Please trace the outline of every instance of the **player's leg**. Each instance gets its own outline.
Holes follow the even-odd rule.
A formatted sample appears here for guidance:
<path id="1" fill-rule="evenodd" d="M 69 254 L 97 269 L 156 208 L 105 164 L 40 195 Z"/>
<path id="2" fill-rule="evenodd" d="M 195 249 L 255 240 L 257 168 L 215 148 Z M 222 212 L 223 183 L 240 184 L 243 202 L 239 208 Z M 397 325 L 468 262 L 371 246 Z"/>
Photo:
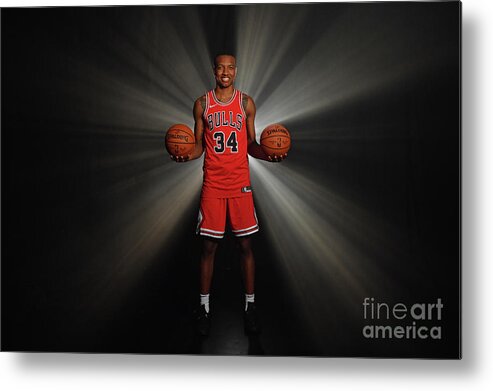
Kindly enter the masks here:
<path id="1" fill-rule="evenodd" d="M 204 237 L 200 261 L 200 295 L 206 295 L 210 294 L 210 289 L 212 280 L 215 254 L 218 246 L 218 242 Z"/>
<path id="2" fill-rule="evenodd" d="M 237 238 L 239 245 L 241 266 L 245 288 L 245 293 L 248 295 L 254 295 L 255 270 L 255 262 L 251 245 L 251 238 L 247 236 Z"/>
<path id="3" fill-rule="evenodd" d="M 245 329 L 248 334 L 259 333 L 260 327 L 256 313 L 254 288 L 255 284 L 255 261 L 252 248 L 251 235 L 259 230 L 253 202 L 253 196 L 249 196 L 234 198 L 228 200 L 228 208 L 230 223 L 234 234 L 237 238 L 240 252 L 240 258 L 241 266 L 245 288 Z"/>
<path id="4" fill-rule="evenodd" d="M 238 241 L 240 250 L 240 259 L 245 289 L 245 301 L 244 324 L 245 330 L 247 334 L 255 334 L 260 332 L 260 323 L 258 319 L 255 301 L 254 285 L 255 283 L 255 262 L 251 244 L 251 239 L 249 235 L 244 237 L 238 237 Z"/>
<path id="5" fill-rule="evenodd" d="M 210 293 L 214 264 L 214 259 L 219 240 L 224 236 L 226 217 L 226 203 L 225 199 L 210 199 L 206 198 L 201 200 L 196 233 L 203 237 L 203 242 L 200 260 L 200 291 L 201 295 L 207 295 Z"/>
<path id="6" fill-rule="evenodd" d="M 209 304 L 210 292 L 213 274 L 215 253 L 218 245 L 218 240 L 224 236 L 226 213 L 226 204 L 225 200 L 219 199 L 201 199 L 197 229 L 196 233 L 203 237 L 203 242 L 199 265 L 200 273 L 200 303 L 199 314 L 197 320 L 197 330 L 201 335 L 205 336 L 209 334 L 210 327 Z"/>

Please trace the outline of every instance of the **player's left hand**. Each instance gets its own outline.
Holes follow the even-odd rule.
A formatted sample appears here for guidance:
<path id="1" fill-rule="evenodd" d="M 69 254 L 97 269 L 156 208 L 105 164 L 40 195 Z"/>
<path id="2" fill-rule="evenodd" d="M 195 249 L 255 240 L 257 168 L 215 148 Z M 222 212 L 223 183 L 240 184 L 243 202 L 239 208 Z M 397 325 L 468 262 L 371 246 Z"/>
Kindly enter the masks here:
<path id="1" fill-rule="evenodd" d="M 280 162 L 287 158 L 288 154 L 286 153 L 282 155 L 280 155 L 268 156 L 269 161 L 272 162 Z"/>

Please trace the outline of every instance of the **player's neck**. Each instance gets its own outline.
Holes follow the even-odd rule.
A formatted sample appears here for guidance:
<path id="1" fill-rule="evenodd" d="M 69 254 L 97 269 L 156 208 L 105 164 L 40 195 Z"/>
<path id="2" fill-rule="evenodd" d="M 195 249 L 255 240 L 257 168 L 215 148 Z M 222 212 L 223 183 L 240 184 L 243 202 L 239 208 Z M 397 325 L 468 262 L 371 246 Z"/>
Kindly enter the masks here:
<path id="1" fill-rule="evenodd" d="M 232 97 L 234 93 L 234 85 L 229 86 L 225 88 L 223 88 L 218 85 L 215 86 L 214 92 L 217 99 L 222 102 L 228 102 Z"/>

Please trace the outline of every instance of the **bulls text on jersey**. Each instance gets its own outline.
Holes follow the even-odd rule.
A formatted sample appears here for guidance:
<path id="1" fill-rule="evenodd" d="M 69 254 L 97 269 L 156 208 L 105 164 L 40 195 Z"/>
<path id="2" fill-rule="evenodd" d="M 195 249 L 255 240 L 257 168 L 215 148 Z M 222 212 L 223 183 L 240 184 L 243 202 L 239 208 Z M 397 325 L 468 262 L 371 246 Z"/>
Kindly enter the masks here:
<path id="1" fill-rule="evenodd" d="M 233 111 L 228 111 L 229 115 L 226 115 L 226 111 L 219 111 L 214 113 L 207 115 L 207 120 L 209 127 L 209 131 L 213 131 L 216 128 L 220 127 L 229 126 L 240 131 L 243 123 L 243 118 L 242 114 L 238 113 L 236 115 L 236 119 L 233 119 L 234 116 Z"/>

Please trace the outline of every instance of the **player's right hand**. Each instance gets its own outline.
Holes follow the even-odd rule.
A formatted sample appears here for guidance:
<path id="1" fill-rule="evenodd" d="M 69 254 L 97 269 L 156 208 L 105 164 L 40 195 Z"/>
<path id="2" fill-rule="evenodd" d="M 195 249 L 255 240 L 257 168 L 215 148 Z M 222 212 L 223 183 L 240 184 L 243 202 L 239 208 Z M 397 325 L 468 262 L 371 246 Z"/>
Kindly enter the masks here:
<path id="1" fill-rule="evenodd" d="M 170 158 L 176 162 L 179 163 L 186 162 L 190 160 L 191 156 L 190 153 L 189 155 L 181 156 L 170 155 Z"/>

